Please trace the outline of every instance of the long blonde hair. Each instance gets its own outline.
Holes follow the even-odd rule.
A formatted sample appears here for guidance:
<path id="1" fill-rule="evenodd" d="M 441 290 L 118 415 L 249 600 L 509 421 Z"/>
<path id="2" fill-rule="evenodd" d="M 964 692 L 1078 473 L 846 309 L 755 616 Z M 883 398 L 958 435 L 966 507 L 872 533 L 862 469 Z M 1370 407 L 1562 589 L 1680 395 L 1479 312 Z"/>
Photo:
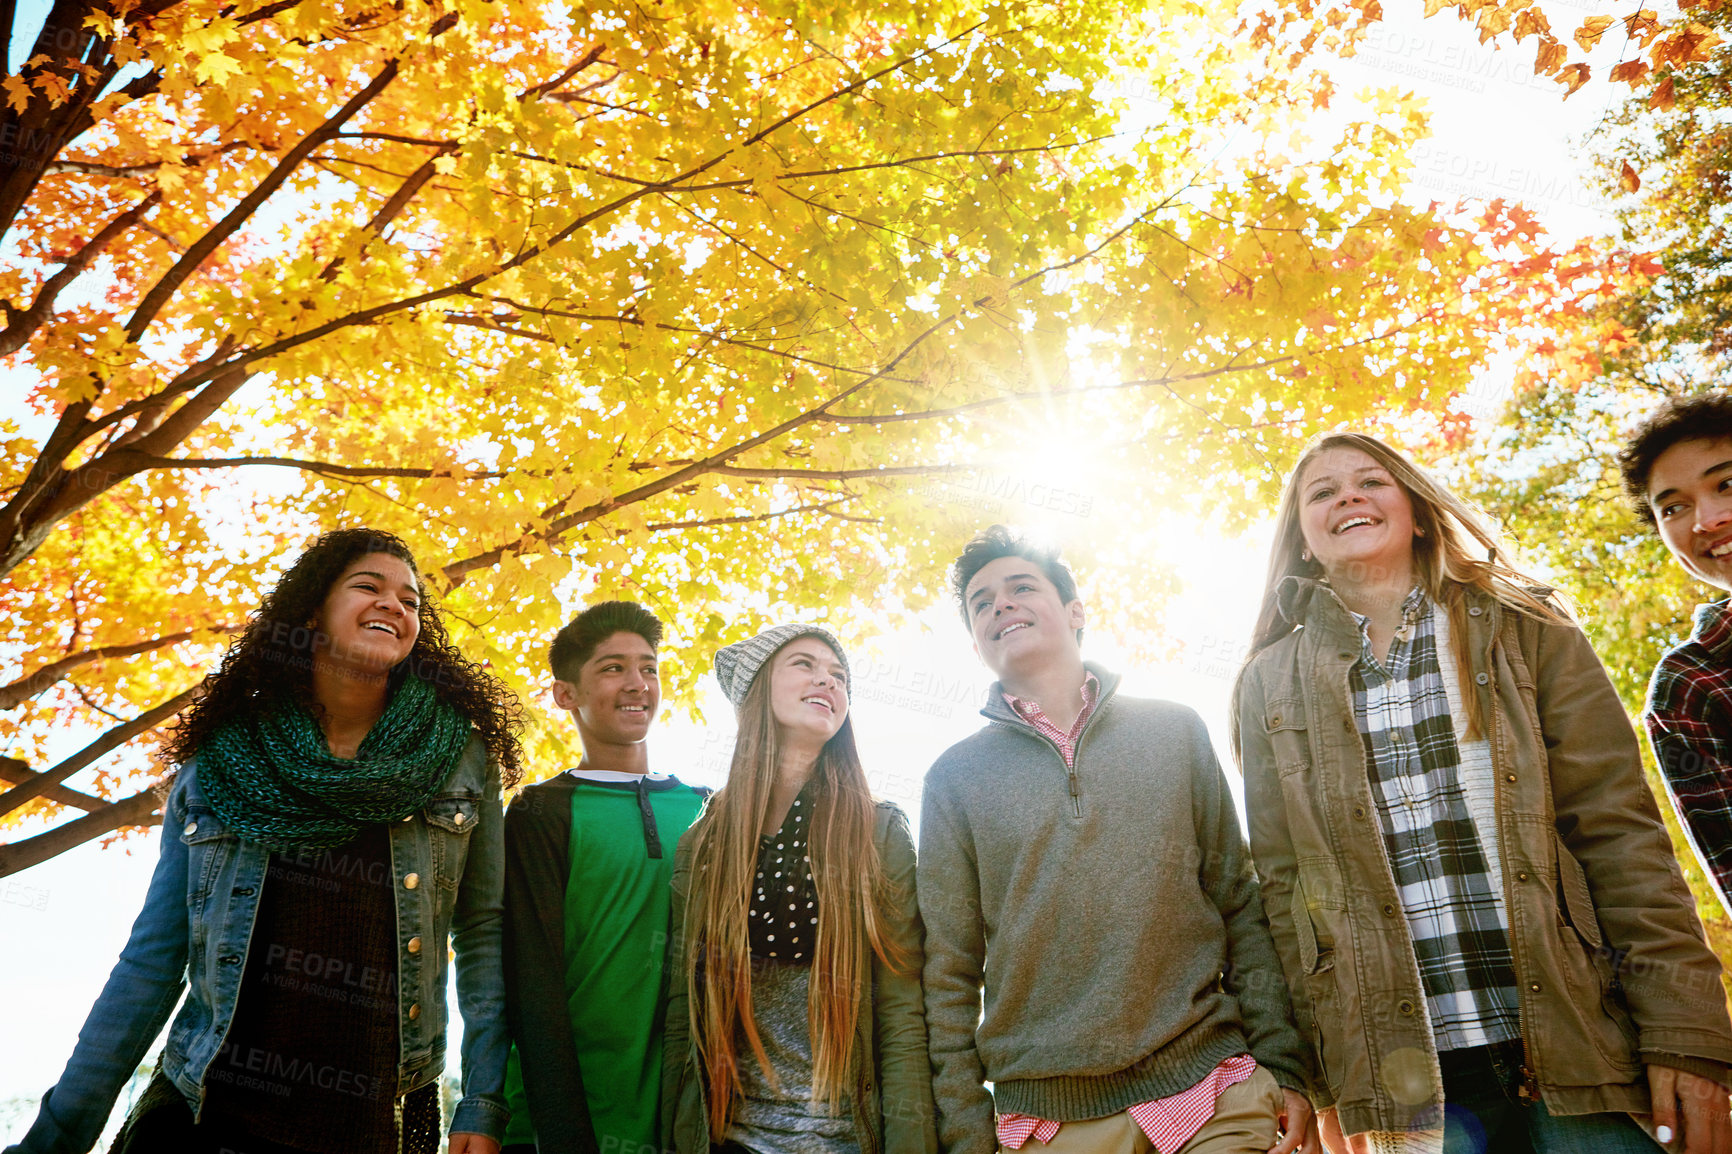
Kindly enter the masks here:
<path id="1" fill-rule="evenodd" d="M 681 932 L 693 1035 L 706 1083 L 710 1134 L 724 1135 L 741 1092 L 735 1043 L 742 1036 L 768 1080 L 775 1080 L 753 1017 L 748 915 L 761 835 L 767 833 L 768 810 L 777 776 L 779 745 L 769 686 L 773 654 L 756 676 L 739 708 L 739 728 L 727 783 L 712 798 L 688 835 L 693 839 L 689 896 Z M 813 807 L 808 848 L 820 915 L 808 997 L 808 1026 L 813 1052 L 813 1095 L 834 1113 L 846 1092 L 859 1009 L 859 993 L 873 979 L 863 943 L 885 964 L 901 971 L 908 963 L 890 941 L 881 917 L 889 904 L 888 886 L 874 843 L 875 806 L 855 744 L 850 715 L 822 748 L 812 775 Z"/>
<path id="2" fill-rule="evenodd" d="M 1559 608 L 1544 599 L 1550 591 L 1534 592 L 1540 584 L 1498 559 L 1511 555 L 1488 517 L 1396 450 L 1373 436 L 1350 432 L 1335 432 L 1314 437 L 1289 474 L 1277 513 L 1277 530 L 1261 605 L 1246 663 L 1301 624 L 1286 617 L 1281 608 L 1278 589 L 1288 576 L 1322 578 L 1322 566 L 1306 557 L 1300 514 L 1302 479 L 1308 466 L 1319 454 L 1332 449 L 1358 449 L 1386 470 L 1410 499 L 1416 535 L 1412 546 L 1415 575 L 1429 597 L 1449 613 L 1451 638 L 1470 738 L 1484 735 L 1483 708 L 1469 679 L 1471 667 L 1464 590 L 1474 588 L 1511 609 L 1555 624 L 1566 620 Z"/>

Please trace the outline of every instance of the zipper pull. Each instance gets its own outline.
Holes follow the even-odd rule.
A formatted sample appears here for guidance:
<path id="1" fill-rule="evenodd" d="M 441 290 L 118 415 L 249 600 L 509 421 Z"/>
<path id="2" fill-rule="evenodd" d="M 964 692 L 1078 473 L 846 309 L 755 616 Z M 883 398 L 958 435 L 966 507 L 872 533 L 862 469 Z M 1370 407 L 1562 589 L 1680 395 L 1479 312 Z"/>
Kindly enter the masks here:
<path id="1" fill-rule="evenodd" d="M 1071 768 L 1068 774 L 1069 791 L 1073 804 L 1073 815 L 1080 817 L 1080 797 L 1077 777 L 1074 768 Z"/>
<path id="2" fill-rule="evenodd" d="M 1533 1072 L 1527 1065 L 1523 1063 L 1518 1069 L 1520 1084 L 1518 1088 L 1518 1096 L 1524 1105 L 1536 1103 L 1540 1100 L 1540 1094 L 1537 1079 Z"/>

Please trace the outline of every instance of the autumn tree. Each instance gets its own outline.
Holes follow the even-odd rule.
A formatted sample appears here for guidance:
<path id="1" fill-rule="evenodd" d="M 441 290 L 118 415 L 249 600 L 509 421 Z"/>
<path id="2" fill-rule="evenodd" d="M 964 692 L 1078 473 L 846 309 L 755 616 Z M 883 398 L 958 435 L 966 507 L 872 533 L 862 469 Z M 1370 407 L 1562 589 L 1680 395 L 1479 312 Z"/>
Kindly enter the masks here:
<path id="1" fill-rule="evenodd" d="M 275 570 L 319 528 L 360 522 L 403 533 L 415 546 L 464 646 L 526 692 L 540 681 L 538 647 L 562 620 L 561 598 L 600 588 L 641 598 L 673 624 L 665 676 L 688 686 L 694 661 L 780 607 L 841 609 L 924 595 L 964 517 L 931 496 L 939 480 L 1068 429 L 1098 439 L 1128 533 L 1156 509 L 1206 506 L 1240 516 L 1305 434 L 1364 411 L 1460 431 L 1448 407 L 1513 318 L 1545 315 L 1564 285 L 1539 271 L 1511 288 L 1510 262 L 1551 262 L 1523 214 L 1499 205 L 1477 215 L 1416 211 L 1395 198 L 1422 118 L 1389 93 L 1347 116 L 1309 125 L 1329 83 L 1203 3 L 762 5 L 728 3 L 531 5 L 516 0 L 57 0 L 20 70 L 4 82 L 0 347 L 25 398 L 0 425 L 0 602 L 7 619 L 0 826 L 72 806 L 85 815 L 0 848 L 0 875 L 151 816 L 150 766 L 106 755 L 173 717 Z M 62 734 L 106 725 L 95 744 L 68 751 Z M 540 751 L 562 757 L 559 733 L 536 733 Z"/>
<path id="2" fill-rule="evenodd" d="M 1643 6 L 1642 0 L 1613 5 L 1613 12 L 1590 12 L 1554 23 L 1537 0 L 1423 0 L 1424 17 L 1455 18 L 1471 26 L 1479 41 L 1515 51 L 1532 50 L 1533 73 L 1558 83 L 1565 98 L 1575 94 L 1594 76 L 1594 65 L 1586 58 L 1605 42 L 1617 51 L 1617 59 L 1606 71 L 1607 80 L 1639 91 L 1658 108 L 1671 105 L 1676 73 L 1707 61 L 1724 42 L 1724 0 L 1685 0 L 1669 10 Z M 1239 30 L 1257 43 L 1287 53 L 1289 62 L 1296 66 L 1317 52 L 1351 57 L 1365 32 L 1386 15 L 1382 0 L 1267 0 L 1250 6 Z"/>

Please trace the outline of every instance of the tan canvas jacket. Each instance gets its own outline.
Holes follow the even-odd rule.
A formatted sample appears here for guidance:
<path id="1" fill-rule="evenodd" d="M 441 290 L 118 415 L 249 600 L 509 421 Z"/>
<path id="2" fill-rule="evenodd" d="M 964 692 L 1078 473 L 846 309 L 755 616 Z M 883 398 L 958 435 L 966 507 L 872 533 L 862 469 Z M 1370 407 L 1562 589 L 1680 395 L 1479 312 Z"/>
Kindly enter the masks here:
<path id="1" fill-rule="evenodd" d="M 1469 591 L 1466 624 L 1471 653 L 1465 679 L 1480 695 L 1495 774 L 1497 824 L 1528 1082 L 1553 1114 L 1649 1110 L 1643 1057 L 1682 1056 L 1668 1063 L 1705 1074 L 1724 1074 L 1710 1063 L 1732 1063 L 1732 1033 L 1717 960 L 1708 947 L 1640 763 L 1637 739 L 1623 707 L 1584 635 L 1572 625 L 1547 625 Z M 1280 592 L 1284 614 L 1303 626 L 1251 659 L 1235 697 L 1251 842 L 1273 935 L 1291 989 L 1299 1029 L 1312 1043 L 1317 1104 L 1336 1106 L 1346 1133 L 1436 1125 L 1443 1089 L 1418 968 L 1378 824 L 1352 704 L 1348 670 L 1360 653 L 1359 627 L 1332 591 L 1317 582 L 1290 577 Z"/>

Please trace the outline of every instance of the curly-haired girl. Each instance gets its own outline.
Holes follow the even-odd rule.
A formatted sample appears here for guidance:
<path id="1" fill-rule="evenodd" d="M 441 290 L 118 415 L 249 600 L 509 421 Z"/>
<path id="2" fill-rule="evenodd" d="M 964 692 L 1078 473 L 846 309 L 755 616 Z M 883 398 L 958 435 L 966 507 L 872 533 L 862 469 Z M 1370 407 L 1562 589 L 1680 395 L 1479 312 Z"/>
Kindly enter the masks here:
<path id="1" fill-rule="evenodd" d="M 180 766 L 165 807 L 161 854 L 142 913 L 58 1083 L 47 1095 L 18 1152 L 86 1151 L 96 1139 L 118 1094 L 186 989 L 153 1079 L 127 1120 L 115 1149 L 131 1152 L 433 1152 L 439 1140 L 438 1080 L 444 1068 L 448 939 L 455 945 L 465 1088 L 452 1121 L 451 1152 L 493 1154 L 506 1120 L 501 1092 L 507 1051 L 500 969 L 502 885 L 501 789 L 520 774 L 515 701 L 500 683 L 453 650 L 403 541 L 371 529 L 323 534 L 285 573 L 174 732 L 169 749 Z"/>

